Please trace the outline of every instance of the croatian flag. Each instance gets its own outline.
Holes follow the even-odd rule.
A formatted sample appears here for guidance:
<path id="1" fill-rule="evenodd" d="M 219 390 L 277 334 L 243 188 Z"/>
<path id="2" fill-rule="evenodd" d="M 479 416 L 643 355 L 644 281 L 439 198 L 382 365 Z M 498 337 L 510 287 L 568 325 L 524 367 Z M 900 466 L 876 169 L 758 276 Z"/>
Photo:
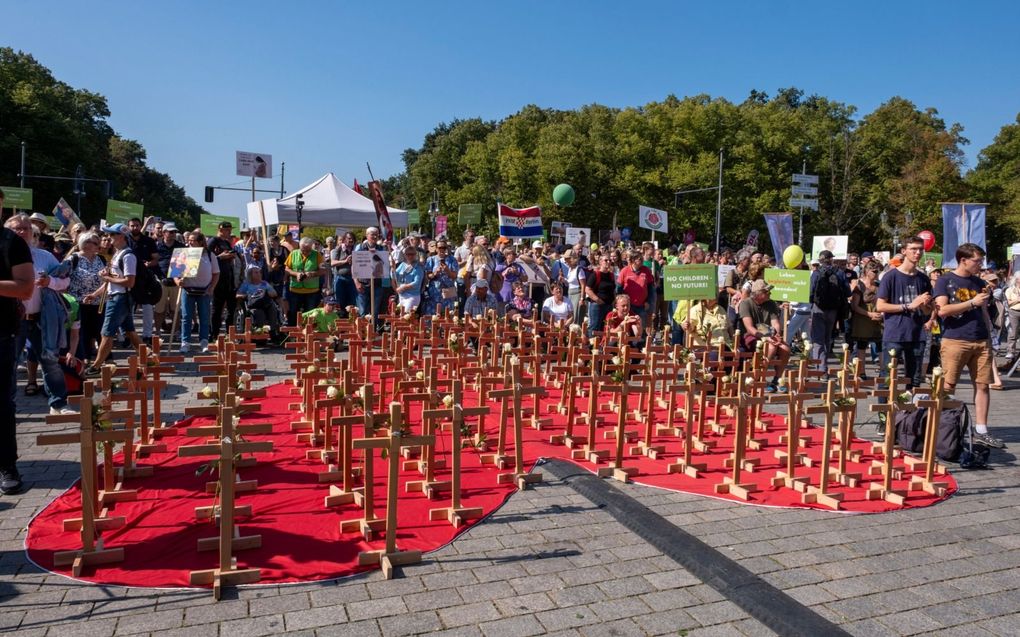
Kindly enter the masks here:
<path id="1" fill-rule="evenodd" d="M 500 236 L 510 238 L 540 238 L 544 235 L 541 215 L 541 208 L 537 206 L 523 209 L 515 209 L 502 203 L 498 204 L 499 230 Z"/>

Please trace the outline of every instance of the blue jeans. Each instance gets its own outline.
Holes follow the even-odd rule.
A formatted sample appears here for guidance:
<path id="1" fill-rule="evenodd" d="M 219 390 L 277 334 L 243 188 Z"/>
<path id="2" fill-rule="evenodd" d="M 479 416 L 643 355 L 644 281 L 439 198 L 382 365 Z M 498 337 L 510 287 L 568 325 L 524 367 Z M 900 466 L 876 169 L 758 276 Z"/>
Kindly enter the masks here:
<path id="1" fill-rule="evenodd" d="M 16 352 L 20 351 L 17 347 L 15 335 L 2 335 L 0 339 L 0 399 L 6 398 L 0 401 L 0 469 L 13 469 L 17 460 L 16 407 L 15 403 L 17 379 L 16 370 Z"/>
<path id="2" fill-rule="evenodd" d="M 786 341 L 788 345 L 792 345 L 795 339 L 798 343 L 801 339 L 801 333 L 810 331 L 810 323 L 811 317 L 810 313 L 795 313 L 791 317 L 787 329 L 787 336 Z"/>
<path id="3" fill-rule="evenodd" d="M 30 344 L 29 361 L 38 362 L 42 372 L 44 387 L 48 397 L 48 405 L 58 409 L 67 405 L 67 393 L 64 373 L 58 361 L 58 352 L 44 350 L 42 334 L 38 320 L 22 320 L 21 329 L 17 341 L 17 351 L 23 351 L 26 341 Z"/>
<path id="4" fill-rule="evenodd" d="M 133 320 L 133 308 L 130 294 L 122 293 L 108 296 L 104 310 L 104 318 L 101 335 L 107 337 L 115 337 L 120 328 L 126 333 L 135 331 Z"/>
<path id="5" fill-rule="evenodd" d="M 589 330 L 588 337 L 591 338 L 594 332 L 602 329 L 605 318 L 610 308 L 609 304 L 602 304 L 589 300 L 587 307 L 587 313 L 589 325 Z"/>
<path id="6" fill-rule="evenodd" d="M 375 285 L 374 296 L 374 307 L 372 307 L 370 312 L 371 297 L 372 293 L 368 285 L 363 285 L 362 292 L 357 293 L 357 304 L 359 312 L 361 316 L 370 316 L 377 321 L 384 298 L 383 289 L 380 281 Z"/>
<path id="7" fill-rule="evenodd" d="M 347 312 L 346 307 L 356 304 L 357 294 L 353 278 L 351 276 L 335 275 L 333 282 L 333 294 L 339 309 L 338 312 L 341 316 L 346 316 Z"/>
<path id="8" fill-rule="evenodd" d="M 827 369 L 828 359 L 832 354 L 831 346 L 833 329 L 836 323 L 837 315 L 837 310 L 823 310 L 814 305 L 812 309 L 810 334 L 812 345 L 811 357 L 817 360 L 818 369 L 823 370 Z"/>
<path id="9" fill-rule="evenodd" d="M 210 328 L 211 295 L 193 295 L 185 292 L 182 297 L 183 301 L 181 310 L 182 320 L 181 330 L 182 344 L 188 344 L 191 338 L 193 320 L 197 311 L 199 326 L 199 341 L 208 341 Z"/>
<path id="10" fill-rule="evenodd" d="M 924 376 L 922 365 L 926 345 L 924 341 L 912 342 L 898 342 L 882 341 L 882 369 L 881 378 L 888 378 L 888 365 L 891 360 L 889 352 L 895 349 L 897 360 L 903 364 L 903 372 L 901 376 L 907 378 L 907 389 L 921 386 L 924 381 Z"/>

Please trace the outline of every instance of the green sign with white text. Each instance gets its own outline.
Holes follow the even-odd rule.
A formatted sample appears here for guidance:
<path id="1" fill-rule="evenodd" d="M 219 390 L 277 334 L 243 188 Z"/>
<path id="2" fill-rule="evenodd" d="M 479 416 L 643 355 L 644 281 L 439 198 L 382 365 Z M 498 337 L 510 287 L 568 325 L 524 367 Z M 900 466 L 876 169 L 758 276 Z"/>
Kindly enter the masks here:
<path id="1" fill-rule="evenodd" d="M 4 200 L 3 207 L 13 209 L 31 210 L 33 206 L 33 189 L 4 186 L 0 188 L 4 193 Z"/>
<path id="2" fill-rule="evenodd" d="M 478 225 L 481 223 L 481 219 L 483 208 L 483 204 L 461 204 L 458 209 L 459 214 L 458 219 L 459 225 Z"/>
<path id="3" fill-rule="evenodd" d="M 773 268 L 765 268 L 764 273 L 764 278 L 767 283 L 774 286 L 771 296 L 772 300 L 780 303 L 785 302 L 807 303 L 810 299 L 810 280 L 811 272 L 807 270 L 800 270 Z"/>
<path id="4" fill-rule="evenodd" d="M 418 209 L 406 209 L 408 224 L 410 226 L 415 226 L 420 225 L 421 221 L 421 217 L 420 213 Z"/>
<path id="5" fill-rule="evenodd" d="M 709 264 L 695 264 L 691 265 L 667 265 L 663 270 L 664 296 L 667 301 L 678 300 L 702 300 L 716 298 L 718 293 L 717 274 L 717 266 Z"/>
<path id="6" fill-rule="evenodd" d="M 107 203 L 106 219 L 107 224 L 122 223 L 126 223 L 132 218 L 136 217 L 141 220 L 143 219 L 144 205 L 110 199 Z"/>
<path id="7" fill-rule="evenodd" d="M 237 217 L 212 214 L 200 214 L 200 226 L 202 233 L 209 237 L 213 236 L 217 234 L 219 224 L 225 221 L 231 223 L 235 234 L 239 227 L 239 220 Z"/>
<path id="8" fill-rule="evenodd" d="M 930 259 L 934 260 L 934 268 L 941 268 L 943 261 L 943 253 L 925 252 L 923 259 L 923 265 L 926 265 L 928 260 Z"/>

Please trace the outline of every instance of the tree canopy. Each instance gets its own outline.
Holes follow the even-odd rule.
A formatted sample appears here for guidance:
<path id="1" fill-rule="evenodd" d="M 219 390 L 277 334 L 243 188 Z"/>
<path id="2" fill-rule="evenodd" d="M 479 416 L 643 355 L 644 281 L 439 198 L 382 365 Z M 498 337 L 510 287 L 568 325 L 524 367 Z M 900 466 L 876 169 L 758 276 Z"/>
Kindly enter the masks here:
<path id="1" fill-rule="evenodd" d="M 0 184 L 17 185 L 21 141 L 26 142 L 28 150 L 26 172 L 33 175 L 73 177 L 79 164 L 85 177 L 112 181 L 112 198 L 144 204 L 148 213 L 161 215 L 189 227 L 196 227 L 202 208 L 167 175 L 147 165 L 145 150 L 139 142 L 119 136 L 107 122 L 110 111 L 105 97 L 87 90 L 74 88 L 56 78 L 30 55 L 10 48 L 0 48 L 0 157 Z M 71 181 L 29 179 L 25 186 L 32 188 L 35 208 L 47 214 L 61 196 L 75 206 Z M 104 216 L 108 194 L 103 184 L 87 183 L 79 216 L 87 223 L 94 223 Z"/>
<path id="2" fill-rule="evenodd" d="M 906 236 L 928 228 L 941 237 L 940 201 L 978 200 L 991 202 L 990 224 L 1008 232 L 988 233 L 990 250 L 1001 252 L 1020 230 L 1020 124 L 1004 128 L 996 142 L 982 153 L 978 168 L 964 176 L 962 147 L 968 143 L 959 124 L 947 125 L 934 108 L 921 109 L 906 99 L 894 97 L 859 119 L 855 107 L 791 87 L 779 89 L 773 96 L 756 89 L 740 104 L 702 94 L 683 98 L 673 96 L 638 107 L 612 108 L 595 104 L 568 111 L 529 105 L 497 123 L 471 119 L 439 124 L 419 148 L 404 151 L 405 172 L 389 179 L 390 196 L 400 196 L 405 205 L 425 209 L 437 189 L 442 213 L 454 214 L 459 204 L 502 202 L 512 206 L 542 205 L 545 218 L 598 228 L 609 228 L 615 215 L 620 226 L 636 226 L 639 203 L 670 211 L 670 236 L 675 241 L 689 228 L 706 243 L 714 238 L 716 192 L 708 191 L 674 198 L 674 192 L 716 185 L 720 149 L 724 158 L 723 243 L 740 244 L 752 228 L 761 231 L 767 244 L 762 213 L 789 211 L 791 174 L 802 170 L 819 175 L 819 213 L 809 215 L 804 234 L 850 234 L 852 247 L 889 248 L 892 236 L 879 222 L 882 211 Z M 561 210 L 552 203 L 552 190 L 557 183 L 572 184 L 577 196 L 573 206 Z M 495 214 L 485 215 L 485 230 L 495 231 Z"/>

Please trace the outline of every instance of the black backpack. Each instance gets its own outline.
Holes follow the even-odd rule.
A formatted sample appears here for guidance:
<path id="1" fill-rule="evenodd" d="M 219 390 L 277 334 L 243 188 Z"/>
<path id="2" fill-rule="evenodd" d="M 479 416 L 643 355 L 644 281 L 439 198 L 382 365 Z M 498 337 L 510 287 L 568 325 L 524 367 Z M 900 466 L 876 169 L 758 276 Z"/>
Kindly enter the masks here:
<path id="1" fill-rule="evenodd" d="M 962 458 L 971 427 L 969 411 L 966 405 L 955 408 L 943 409 L 936 434 L 935 447 L 936 455 L 939 459 L 954 462 Z M 896 441 L 902 450 L 913 453 L 923 452 L 928 410 L 923 407 L 910 412 L 898 412 L 896 419 Z M 980 446 L 971 444 L 967 458 L 967 468 L 978 468 L 987 462 L 987 451 L 977 448 Z"/>
<path id="2" fill-rule="evenodd" d="M 134 284 L 130 289 L 130 295 L 135 304 L 142 305 L 153 305 L 157 303 L 161 300 L 163 292 L 162 284 L 152 271 L 145 265 L 143 261 L 136 256 L 137 265 Z M 124 272 L 123 253 L 120 259 L 120 271 Z"/>
<path id="3" fill-rule="evenodd" d="M 845 291 L 835 268 L 830 266 L 823 271 L 817 281 L 814 292 L 813 301 L 821 310 L 840 310 L 847 303 Z"/>

